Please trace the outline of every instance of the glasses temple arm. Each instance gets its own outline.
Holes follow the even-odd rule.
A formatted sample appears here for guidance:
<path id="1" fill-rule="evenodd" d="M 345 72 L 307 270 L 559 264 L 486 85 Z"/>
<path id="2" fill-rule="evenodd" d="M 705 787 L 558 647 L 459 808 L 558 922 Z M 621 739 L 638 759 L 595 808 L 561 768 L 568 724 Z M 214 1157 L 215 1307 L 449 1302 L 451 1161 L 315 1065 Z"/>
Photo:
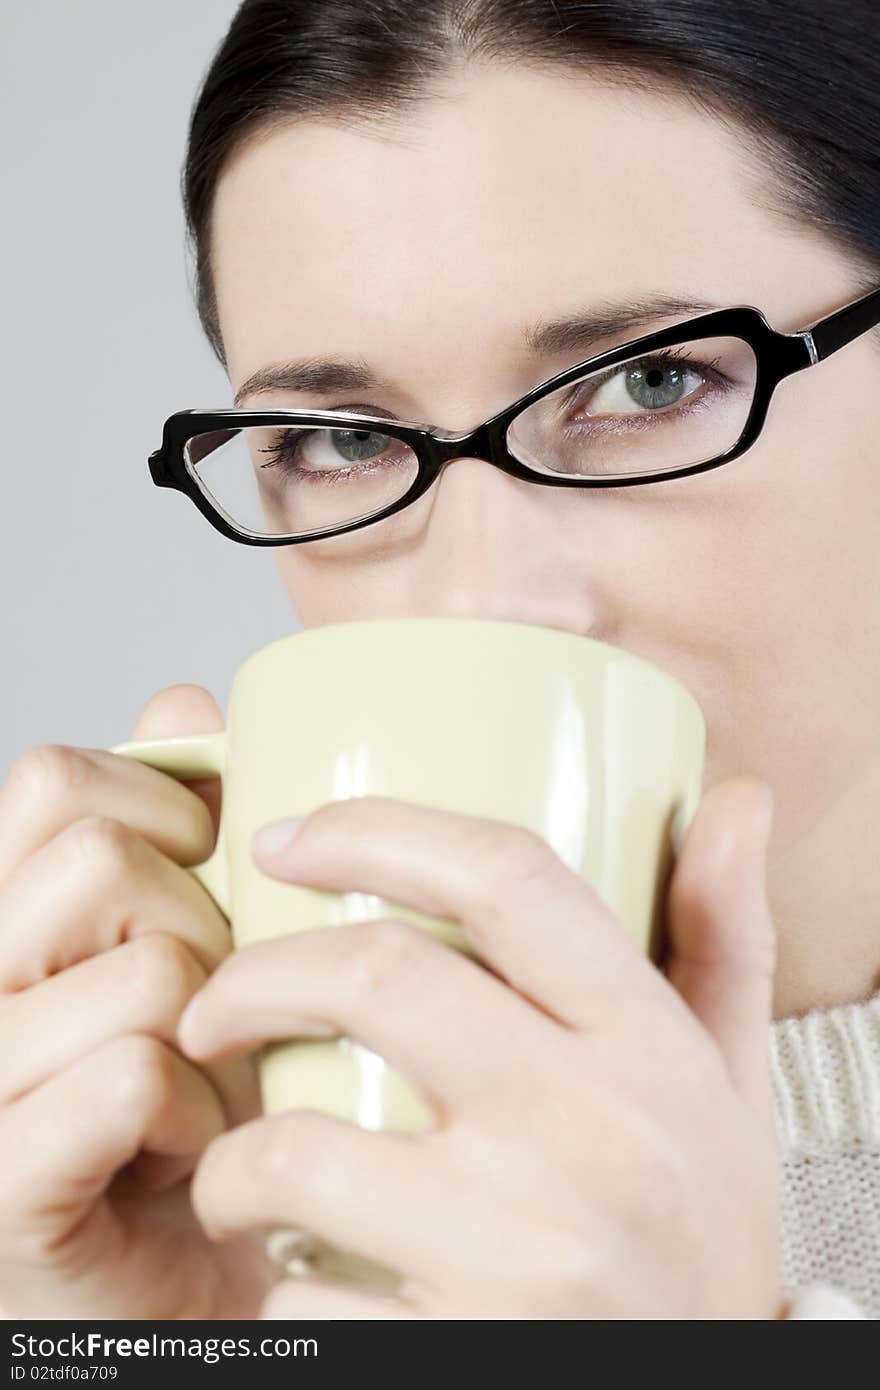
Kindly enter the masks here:
<path id="1" fill-rule="evenodd" d="M 880 288 L 867 296 L 843 308 L 812 326 L 810 330 L 819 361 L 825 358 L 863 333 L 880 325 Z"/>

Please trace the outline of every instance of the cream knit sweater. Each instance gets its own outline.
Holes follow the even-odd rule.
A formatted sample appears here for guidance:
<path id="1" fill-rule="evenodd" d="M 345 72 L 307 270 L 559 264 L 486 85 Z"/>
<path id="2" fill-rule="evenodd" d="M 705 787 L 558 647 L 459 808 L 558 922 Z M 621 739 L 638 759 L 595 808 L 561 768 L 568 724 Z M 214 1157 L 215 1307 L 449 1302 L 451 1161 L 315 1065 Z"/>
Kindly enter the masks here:
<path id="1" fill-rule="evenodd" d="M 782 1275 L 789 1299 L 789 1319 L 880 1319 L 880 996 L 878 992 L 865 1002 L 812 1011 L 801 1016 L 777 1020 L 770 1028 L 770 1054 L 776 1101 L 776 1116 L 783 1168 L 783 1222 Z"/>

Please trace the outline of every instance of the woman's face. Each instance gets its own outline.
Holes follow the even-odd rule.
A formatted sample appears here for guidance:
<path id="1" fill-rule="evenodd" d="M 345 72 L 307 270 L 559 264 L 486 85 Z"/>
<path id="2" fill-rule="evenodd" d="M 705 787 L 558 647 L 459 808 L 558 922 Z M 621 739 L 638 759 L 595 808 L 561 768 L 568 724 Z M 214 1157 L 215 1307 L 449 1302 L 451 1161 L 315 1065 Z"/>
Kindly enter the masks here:
<path id="1" fill-rule="evenodd" d="M 605 348 L 688 316 L 636 321 L 622 334 L 558 355 L 531 356 L 523 336 L 535 323 L 658 294 L 759 307 L 781 332 L 797 331 L 856 296 L 859 287 L 847 259 L 813 234 L 762 212 L 749 198 L 755 171 L 733 133 L 673 98 L 604 87 L 584 76 L 467 68 L 439 98 L 394 128 L 345 128 L 321 121 L 292 124 L 239 150 L 218 184 L 214 214 L 214 273 L 230 379 L 235 390 L 259 368 L 291 359 L 360 358 L 386 386 L 318 393 L 274 389 L 241 405 L 356 409 L 464 432 L 557 371 Z M 273 551 L 302 625 L 387 616 L 460 616 L 522 621 L 598 638 L 648 659 L 689 686 L 703 707 L 708 729 L 706 785 L 736 772 L 766 777 L 776 790 L 776 855 L 812 833 L 828 809 L 850 791 L 876 758 L 876 716 L 865 693 L 880 688 L 880 607 L 875 597 L 879 521 L 880 355 L 864 337 L 819 366 L 781 383 L 759 443 L 729 466 L 653 486 L 578 491 L 529 485 L 475 458 L 455 461 L 425 498 L 397 517 L 343 537 Z"/>

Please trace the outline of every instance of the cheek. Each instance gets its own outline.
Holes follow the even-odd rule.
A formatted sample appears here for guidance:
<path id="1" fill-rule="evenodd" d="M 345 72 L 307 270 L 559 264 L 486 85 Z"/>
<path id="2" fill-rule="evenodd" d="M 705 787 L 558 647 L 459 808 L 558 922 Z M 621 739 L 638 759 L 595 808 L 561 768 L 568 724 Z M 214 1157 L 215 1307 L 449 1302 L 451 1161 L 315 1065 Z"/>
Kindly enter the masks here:
<path id="1" fill-rule="evenodd" d="M 880 688 L 880 562 L 876 538 L 880 531 L 880 488 L 877 451 L 862 423 L 847 432 L 826 411 L 804 412 L 793 392 L 769 421 L 760 447 L 733 464 L 704 513 L 705 533 L 680 526 L 677 558 L 653 547 L 644 558 L 646 575 L 666 557 L 670 605 L 665 639 L 678 676 L 695 692 L 708 718 L 707 784 L 738 773 L 765 776 L 777 792 L 776 844 L 779 850 L 802 835 L 876 756 L 876 701 L 867 694 Z M 662 629 L 662 600 L 643 585 L 641 615 L 654 614 L 646 626 L 658 634 Z M 664 664 L 662 638 L 656 650 L 643 653 Z"/>
<path id="2" fill-rule="evenodd" d="M 302 626 L 308 628 L 341 621 L 398 616 L 416 616 L 417 609 L 406 601 L 413 588 L 407 581 L 413 570 L 412 563 L 397 554 L 376 527 L 374 533 L 368 529 L 301 547 L 280 548 L 274 553 L 279 574 Z"/>

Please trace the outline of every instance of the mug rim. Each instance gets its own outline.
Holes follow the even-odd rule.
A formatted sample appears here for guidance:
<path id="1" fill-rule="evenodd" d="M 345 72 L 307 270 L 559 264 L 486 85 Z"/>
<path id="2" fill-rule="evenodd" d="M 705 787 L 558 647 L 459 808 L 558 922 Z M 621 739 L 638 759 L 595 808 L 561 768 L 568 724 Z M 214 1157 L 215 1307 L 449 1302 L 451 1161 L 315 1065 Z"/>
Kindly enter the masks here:
<path id="1" fill-rule="evenodd" d="M 688 704 L 701 723 L 705 734 L 706 722 L 702 708 L 692 691 L 679 679 L 646 659 L 614 644 L 581 634 L 517 620 L 449 617 L 432 615 L 423 617 L 387 617 L 346 620 L 326 623 L 286 634 L 267 643 L 244 658 L 237 668 L 233 680 L 234 686 L 249 668 L 276 650 L 299 639 L 311 639 L 315 642 L 333 640 L 325 635 L 339 629 L 398 629 L 411 626 L 424 630 L 426 625 L 435 625 L 449 629 L 465 626 L 472 631 L 480 628 L 487 629 L 500 636 L 512 629 L 525 629 L 539 640 L 558 645 L 585 644 L 609 654 L 609 659 L 631 667 L 656 683 L 669 686 Z"/>

